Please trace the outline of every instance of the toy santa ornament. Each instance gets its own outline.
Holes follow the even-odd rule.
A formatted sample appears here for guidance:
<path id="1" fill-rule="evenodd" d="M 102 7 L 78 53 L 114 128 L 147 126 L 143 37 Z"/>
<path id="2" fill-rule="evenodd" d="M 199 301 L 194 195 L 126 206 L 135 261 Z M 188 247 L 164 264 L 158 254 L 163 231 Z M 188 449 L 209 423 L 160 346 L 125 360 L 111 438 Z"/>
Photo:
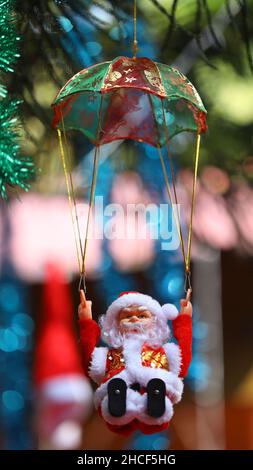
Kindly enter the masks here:
<path id="1" fill-rule="evenodd" d="M 81 301 L 78 311 L 79 315 L 80 335 L 83 358 L 83 364 L 86 374 L 99 385 L 95 393 L 95 406 L 112 431 L 124 434 L 128 434 L 137 429 L 146 434 L 162 431 L 167 428 L 173 414 L 173 406 L 181 400 L 183 389 L 183 377 L 186 376 L 191 359 L 192 331 L 192 308 L 189 289 L 186 299 L 180 301 L 181 308 L 179 313 L 174 305 L 170 304 L 161 305 L 151 297 L 137 292 L 123 292 L 109 307 L 106 313 L 100 320 L 100 326 L 92 319 L 91 302 L 86 300 L 84 292 L 80 291 Z M 178 344 L 169 341 L 170 331 L 167 320 L 172 320 L 173 332 Z M 101 335 L 108 347 L 96 347 Z"/>

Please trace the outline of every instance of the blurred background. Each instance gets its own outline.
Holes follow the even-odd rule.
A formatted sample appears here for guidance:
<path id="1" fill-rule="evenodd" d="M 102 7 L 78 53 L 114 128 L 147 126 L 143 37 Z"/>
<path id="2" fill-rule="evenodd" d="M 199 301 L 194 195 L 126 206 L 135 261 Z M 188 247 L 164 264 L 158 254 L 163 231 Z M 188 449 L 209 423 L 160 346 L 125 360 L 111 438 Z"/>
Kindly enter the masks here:
<path id="1" fill-rule="evenodd" d="M 168 431 L 150 436 L 137 433 L 127 438 L 111 433 L 92 407 L 92 388 L 83 376 L 80 361 L 77 325 L 78 285 L 79 280 L 71 221 L 56 132 L 52 128 L 51 104 L 57 92 L 73 74 L 90 65 L 122 55 L 132 56 L 133 26 L 133 1 L 44 0 L 12 1 L 20 54 L 13 71 L 5 76 L 9 94 L 21 100 L 18 122 L 21 155 L 33 158 L 37 174 L 28 193 L 8 187 L 8 200 L 0 203 L 0 444 L 2 449 L 164 449 L 253 449 L 252 281 L 253 277 L 253 145 L 252 134 L 253 112 L 253 0 L 137 0 L 138 54 L 176 67 L 188 77 L 197 89 L 208 111 L 208 131 L 202 139 L 193 231 L 192 261 L 193 307 L 193 357 L 182 402 L 175 407 L 175 414 Z M 163 251 L 159 240 L 91 240 L 88 247 L 87 294 L 93 302 L 94 317 L 98 318 L 121 291 L 136 290 L 150 294 L 162 303 L 171 302 L 177 305 L 184 294 L 184 270 L 180 251 Z M 104 204 L 116 202 L 125 207 L 127 203 L 165 203 L 167 199 L 159 157 L 152 147 L 140 143 L 118 141 L 102 149 L 96 194 L 104 197 Z M 172 150 L 176 171 L 178 193 L 186 226 L 189 219 L 193 170 L 193 137 L 184 132 L 172 141 Z M 92 167 L 92 146 L 81 134 L 73 133 L 69 136 L 73 180 L 79 203 L 84 202 L 87 209 Z"/>

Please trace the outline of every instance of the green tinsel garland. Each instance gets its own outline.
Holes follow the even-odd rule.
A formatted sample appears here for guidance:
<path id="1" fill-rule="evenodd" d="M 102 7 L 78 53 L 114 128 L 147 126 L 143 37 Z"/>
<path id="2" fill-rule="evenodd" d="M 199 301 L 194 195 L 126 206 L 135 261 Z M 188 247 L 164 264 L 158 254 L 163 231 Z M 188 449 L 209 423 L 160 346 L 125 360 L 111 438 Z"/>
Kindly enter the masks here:
<path id="1" fill-rule="evenodd" d="M 20 153 L 18 123 L 18 112 L 21 101 L 10 97 L 5 86 L 0 83 L 0 194 L 2 198 L 7 199 L 7 187 L 19 186 L 25 190 L 29 190 L 29 181 L 35 176 L 35 169 L 31 158 L 21 158 Z M 16 33 L 14 16 L 13 11 L 15 0 L 0 0 L 0 69 L 3 72 L 14 72 L 13 63 L 21 56 L 18 52 L 18 43 L 20 39 Z"/>

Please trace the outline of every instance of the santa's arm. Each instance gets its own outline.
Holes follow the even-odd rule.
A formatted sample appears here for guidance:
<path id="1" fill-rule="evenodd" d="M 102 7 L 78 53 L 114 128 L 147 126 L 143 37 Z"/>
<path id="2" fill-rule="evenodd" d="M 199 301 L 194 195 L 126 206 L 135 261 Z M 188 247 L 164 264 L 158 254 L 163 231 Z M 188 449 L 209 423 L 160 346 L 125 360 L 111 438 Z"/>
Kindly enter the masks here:
<path id="1" fill-rule="evenodd" d="M 184 314 L 179 314 L 177 318 L 172 322 L 173 326 L 173 332 L 176 339 L 180 348 L 181 354 L 181 367 L 179 377 L 186 377 L 189 368 L 192 356 L 192 319 L 190 315 Z"/>
<path id="2" fill-rule="evenodd" d="M 85 294 L 82 289 L 80 292 L 80 303 L 78 309 L 79 320 L 80 336 L 81 349 L 82 355 L 82 360 L 84 371 L 87 376 L 89 375 L 89 368 L 93 352 L 100 338 L 100 329 L 98 325 L 92 318 L 91 301 L 86 300 Z"/>
<path id="3" fill-rule="evenodd" d="M 100 338 L 100 329 L 97 323 L 92 319 L 79 319 L 80 336 L 80 340 L 82 357 L 82 361 L 84 372 L 88 377 L 88 372 L 92 354 Z"/>

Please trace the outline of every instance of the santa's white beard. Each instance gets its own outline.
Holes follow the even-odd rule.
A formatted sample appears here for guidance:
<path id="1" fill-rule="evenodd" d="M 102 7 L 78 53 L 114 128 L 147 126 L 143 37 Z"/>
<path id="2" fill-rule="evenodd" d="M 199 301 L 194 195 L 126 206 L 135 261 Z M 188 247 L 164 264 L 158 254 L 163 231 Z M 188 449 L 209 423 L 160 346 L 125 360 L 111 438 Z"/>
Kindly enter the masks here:
<path id="1" fill-rule="evenodd" d="M 151 324 L 149 323 L 138 321 L 140 322 L 132 323 L 126 322 L 122 324 L 121 323 L 120 329 L 123 336 L 125 335 L 134 334 L 138 334 L 142 335 L 143 334 L 147 334 L 150 329 L 151 329 L 153 325 L 153 321 Z"/>
<path id="2" fill-rule="evenodd" d="M 148 343 L 151 338 L 150 337 L 150 330 L 148 329 L 141 328 L 139 327 L 140 325 L 137 326 L 138 331 L 136 331 L 136 324 L 135 327 L 135 331 L 133 331 L 134 327 L 132 329 L 127 327 L 126 331 L 122 332 L 121 331 L 121 335 L 122 341 L 121 346 L 123 346 L 127 343 L 136 343 L 136 345 L 146 343 Z"/>
<path id="3" fill-rule="evenodd" d="M 168 340 L 169 336 L 169 329 L 168 325 L 154 319 L 151 325 L 147 325 L 139 323 L 130 324 L 125 326 L 125 331 L 120 331 L 118 323 L 116 322 L 108 329 L 106 322 L 106 317 L 100 319 L 102 331 L 102 336 L 105 342 L 110 346 L 114 348 L 122 347 L 125 343 L 129 341 L 143 344 L 144 343 L 148 345 L 153 347 L 157 347 L 161 346 Z"/>

